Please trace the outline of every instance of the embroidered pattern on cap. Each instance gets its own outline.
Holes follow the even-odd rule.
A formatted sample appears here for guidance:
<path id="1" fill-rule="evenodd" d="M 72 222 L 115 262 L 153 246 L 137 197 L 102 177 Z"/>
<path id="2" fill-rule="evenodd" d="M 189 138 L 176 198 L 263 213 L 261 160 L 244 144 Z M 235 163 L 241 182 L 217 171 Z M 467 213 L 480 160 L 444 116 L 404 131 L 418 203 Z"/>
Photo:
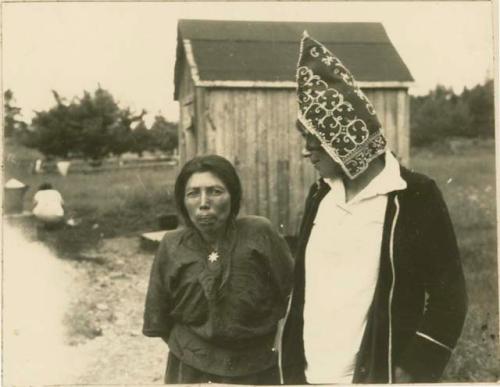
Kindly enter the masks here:
<path id="1" fill-rule="evenodd" d="M 335 55 L 324 46 L 304 33 L 301 43 L 301 50 L 296 74 L 298 87 L 299 120 L 309 132 L 319 139 L 323 147 L 332 158 L 341 165 L 346 174 L 351 178 L 355 178 L 366 169 L 371 161 L 386 151 L 386 141 L 382 133 L 381 126 L 373 106 L 366 96 L 357 85 L 355 79 L 349 71 Z"/>

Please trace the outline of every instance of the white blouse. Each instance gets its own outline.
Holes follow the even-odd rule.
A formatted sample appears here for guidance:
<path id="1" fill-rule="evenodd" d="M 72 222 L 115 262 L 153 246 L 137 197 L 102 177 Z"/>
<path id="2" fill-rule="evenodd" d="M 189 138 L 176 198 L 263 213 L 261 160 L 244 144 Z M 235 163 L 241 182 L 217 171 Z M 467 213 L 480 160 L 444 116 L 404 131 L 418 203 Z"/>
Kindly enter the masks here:
<path id="1" fill-rule="evenodd" d="M 352 383 L 355 357 L 360 346 L 366 323 L 366 316 L 373 297 L 377 280 L 384 219 L 387 202 L 387 194 L 392 191 L 406 188 L 406 182 L 401 178 L 399 163 L 391 153 L 387 151 L 385 168 L 359 193 L 353 199 L 346 203 L 344 186 L 341 179 L 332 180 L 324 179 L 332 188 L 320 203 L 305 253 L 305 276 L 304 337 L 305 352 L 307 363 L 306 376 L 308 383 Z"/>

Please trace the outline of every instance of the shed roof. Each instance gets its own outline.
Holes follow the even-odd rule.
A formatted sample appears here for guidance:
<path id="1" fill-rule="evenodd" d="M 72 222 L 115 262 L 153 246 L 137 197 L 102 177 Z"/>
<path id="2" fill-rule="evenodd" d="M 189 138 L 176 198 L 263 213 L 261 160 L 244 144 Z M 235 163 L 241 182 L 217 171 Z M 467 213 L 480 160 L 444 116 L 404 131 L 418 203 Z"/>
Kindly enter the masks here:
<path id="1" fill-rule="evenodd" d="M 295 87 L 295 75 L 300 39 L 304 30 L 330 48 L 351 71 L 361 86 L 384 87 L 401 87 L 414 80 L 407 67 L 392 44 L 382 24 L 378 23 L 337 23 L 234 21 L 196 20 L 180 20 L 178 24 L 178 37 L 175 73 L 175 99 L 177 99 L 183 63 L 187 59 L 195 85 L 211 87 Z"/>

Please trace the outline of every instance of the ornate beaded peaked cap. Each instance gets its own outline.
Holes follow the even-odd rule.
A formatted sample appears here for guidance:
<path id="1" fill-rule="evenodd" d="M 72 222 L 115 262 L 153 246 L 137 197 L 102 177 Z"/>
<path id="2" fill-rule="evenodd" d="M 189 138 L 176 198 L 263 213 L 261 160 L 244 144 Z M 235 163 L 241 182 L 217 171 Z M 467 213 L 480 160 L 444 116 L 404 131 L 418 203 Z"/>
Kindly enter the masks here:
<path id="1" fill-rule="evenodd" d="M 370 162 L 386 151 L 386 141 L 382 133 L 381 125 L 377 117 L 374 107 L 358 86 L 352 75 L 336 56 L 323 45 L 312 38 L 304 31 L 300 47 L 300 52 L 296 75 L 299 107 L 298 119 L 305 129 L 319 139 L 323 148 L 340 165 L 349 178 L 353 179 L 366 170 Z"/>

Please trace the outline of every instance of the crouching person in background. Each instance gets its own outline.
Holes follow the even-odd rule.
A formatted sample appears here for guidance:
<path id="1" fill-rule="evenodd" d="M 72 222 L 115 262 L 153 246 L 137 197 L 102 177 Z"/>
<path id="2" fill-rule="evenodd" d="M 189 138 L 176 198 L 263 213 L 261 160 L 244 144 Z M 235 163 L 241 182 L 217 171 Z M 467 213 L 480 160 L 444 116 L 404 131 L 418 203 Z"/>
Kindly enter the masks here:
<path id="1" fill-rule="evenodd" d="M 60 193 L 56 190 L 53 187 L 50 183 L 42 183 L 39 187 L 33 198 L 33 214 L 38 222 L 38 230 L 53 230 L 61 227 L 64 223 L 64 202 Z"/>

